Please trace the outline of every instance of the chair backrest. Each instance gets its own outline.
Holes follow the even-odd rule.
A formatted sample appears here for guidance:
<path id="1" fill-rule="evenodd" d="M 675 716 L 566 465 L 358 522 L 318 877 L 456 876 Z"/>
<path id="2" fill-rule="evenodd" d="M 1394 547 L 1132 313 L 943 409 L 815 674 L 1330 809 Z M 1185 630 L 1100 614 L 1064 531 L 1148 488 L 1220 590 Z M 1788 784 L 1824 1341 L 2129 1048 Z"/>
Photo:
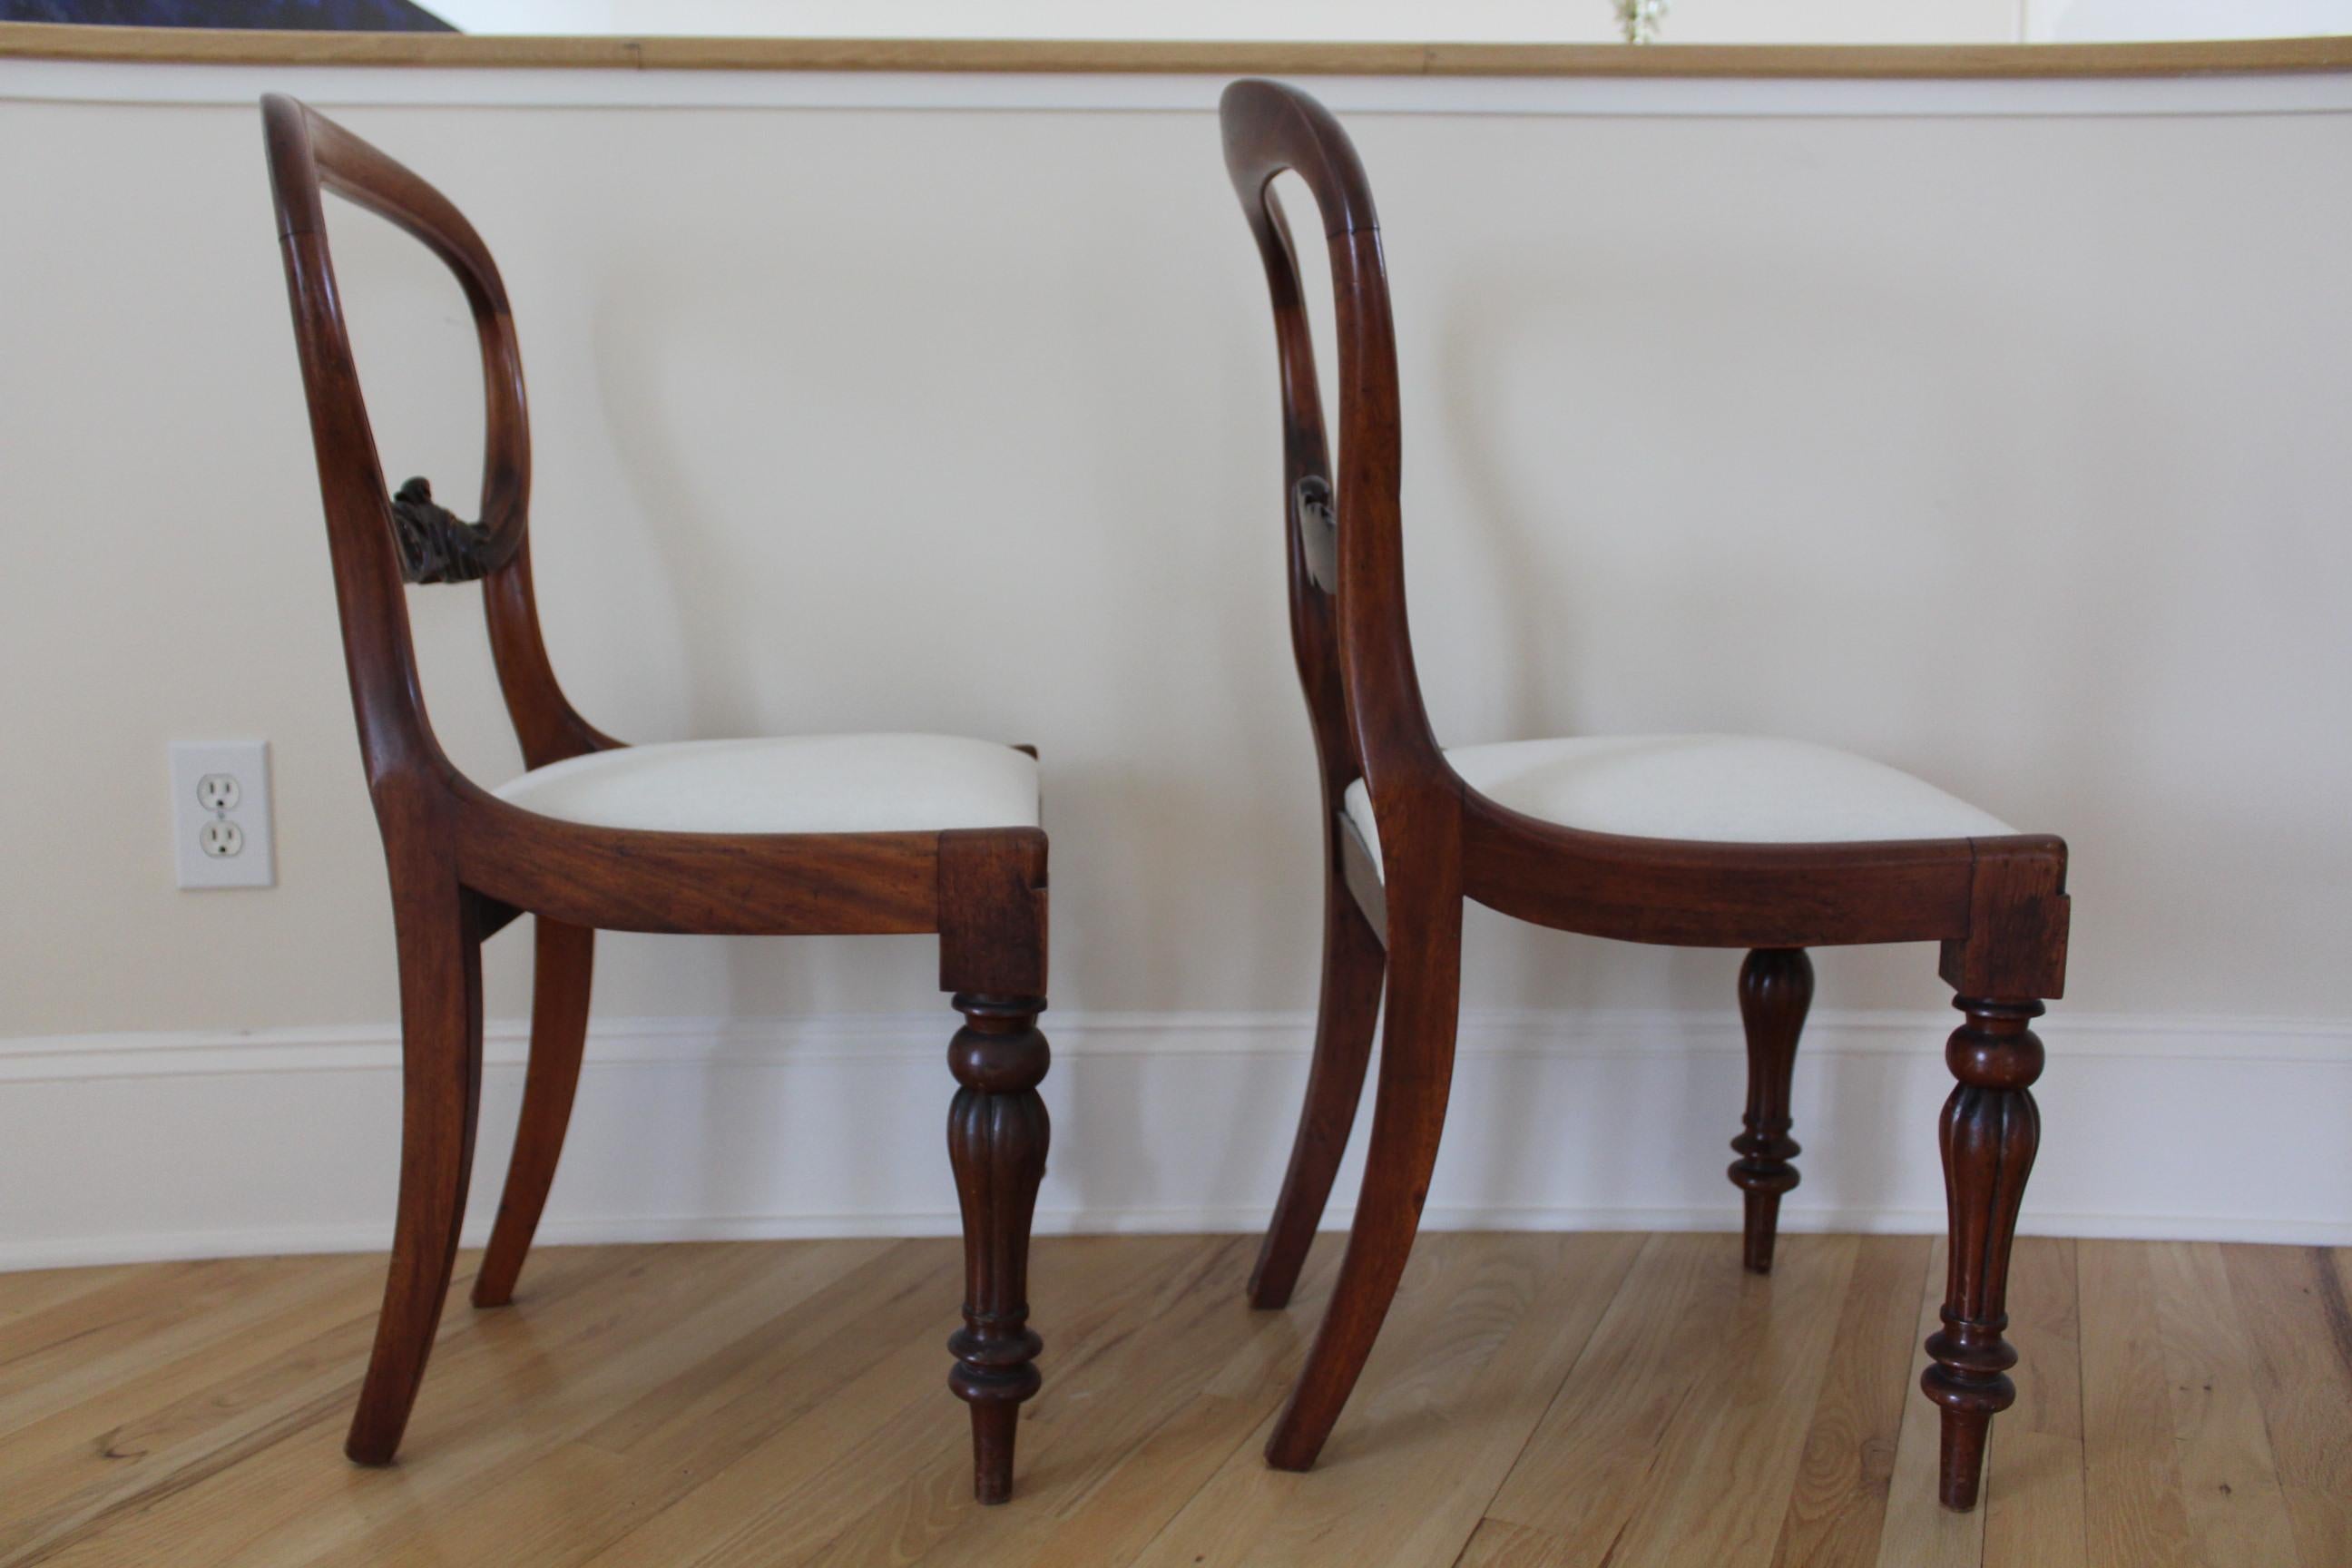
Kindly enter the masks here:
<path id="1" fill-rule="evenodd" d="M 1331 802 L 1358 775 L 1365 779 L 1384 833 L 1413 797 L 1460 790 L 1433 735 L 1420 692 L 1407 627 L 1400 511 L 1400 437 L 1394 334 L 1378 222 L 1368 180 L 1346 132 L 1315 99 L 1285 84 L 1254 79 L 1234 82 L 1222 95 L 1221 112 L 1225 162 L 1263 259 L 1272 298 L 1281 380 L 1285 494 L 1294 646 Z M 1336 474 L 1328 446 L 1314 352 L 1294 246 L 1271 184 L 1283 172 L 1297 172 L 1314 198 L 1328 242 L 1335 308 L 1339 436 Z"/>
<path id="2" fill-rule="evenodd" d="M 433 737 L 422 703 L 403 584 L 480 580 L 501 690 L 530 767 L 615 744 L 586 724 L 565 700 L 548 660 L 536 614 L 527 546 L 530 452 L 524 384 L 511 314 L 496 265 L 473 226 L 441 193 L 379 150 L 295 100 L 272 93 L 262 100 L 268 166 L 319 470 L 355 714 L 372 788 L 416 773 L 445 782 L 457 777 Z M 483 364 L 487 428 L 479 523 L 465 523 L 436 504 L 421 479 L 388 491 L 349 342 L 325 225 L 322 192 L 331 192 L 388 220 L 423 243 L 457 277 L 474 317 Z"/>

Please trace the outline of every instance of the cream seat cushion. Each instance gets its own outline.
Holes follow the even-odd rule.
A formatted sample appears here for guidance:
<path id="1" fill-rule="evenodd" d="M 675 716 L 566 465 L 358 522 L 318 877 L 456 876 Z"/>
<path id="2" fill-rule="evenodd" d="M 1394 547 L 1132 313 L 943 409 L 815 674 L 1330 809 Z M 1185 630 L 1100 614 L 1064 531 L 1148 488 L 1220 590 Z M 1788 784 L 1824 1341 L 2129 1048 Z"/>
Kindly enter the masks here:
<path id="1" fill-rule="evenodd" d="M 697 742 L 627 747 L 588 754 L 530 771 L 493 793 L 516 806 L 553 818 L 614 828 L 721 834 L 855 833 L 1037 826 L 1040 820 L 1037 763 L 1034 758 L 1005 744 L 951 736 L 877 733 Z"/>
<path id="2" fill-rule="evenodd" d="M 1968 837 L 2008 835 L 2016 831 L 1993 816 L 1905 773 L 1851 753 L 1795 740 L 1698 734 L 1522 741 L 1448 749 L 1445 757 L 1467 784 L 1505 807 L 1560 826 L 1628 837 L 1756 844 Z M 1380 844 L 1368 789 L 1360 778 L 1345 792 L 1344 811 L 1381 865 Z"/>

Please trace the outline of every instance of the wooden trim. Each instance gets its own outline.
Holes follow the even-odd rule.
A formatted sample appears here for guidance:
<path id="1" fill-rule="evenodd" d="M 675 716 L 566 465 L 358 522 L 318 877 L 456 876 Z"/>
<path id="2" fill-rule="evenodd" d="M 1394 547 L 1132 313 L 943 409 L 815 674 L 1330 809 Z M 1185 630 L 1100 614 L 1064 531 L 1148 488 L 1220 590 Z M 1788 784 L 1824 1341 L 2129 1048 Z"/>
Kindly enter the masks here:
<path id="1" fill-rule="evenodd" d="M 1455 43 L 537 37 L 160 28 L 0 22 L 0 58 L 165 63 L 528 68 L 1653 78 L 1970 79 L 2128 77 L 2352 70 L 2352 37 L 2116 44 L 1892 46 L 1575 45 Z"/>

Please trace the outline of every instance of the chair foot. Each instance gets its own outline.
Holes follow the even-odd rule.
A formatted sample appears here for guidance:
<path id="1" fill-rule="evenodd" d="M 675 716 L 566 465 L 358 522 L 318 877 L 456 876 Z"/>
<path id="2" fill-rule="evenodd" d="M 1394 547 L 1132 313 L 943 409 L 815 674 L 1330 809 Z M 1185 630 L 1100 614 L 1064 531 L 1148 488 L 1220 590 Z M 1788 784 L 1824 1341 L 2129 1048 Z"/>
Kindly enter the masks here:
<path id="1" fill-rule="evenodd" d="M 1283 1419 L 1277 1425 L 1263 1451 L 1266 1464 L 1272 1468 L 1301 1474 L 1311 1469 L 1319 1453 L 1324 1437 L 1310 1437 L 1291 1417 L 1286 1408 Z"/>
<path id="2" fill-rule="evenodd" d="M 1950 1224 L 1948 1283 L 1940 1329 L 1925 1342 L 1931 1362 L 1921 1377 L 1922 1392 L 1942 1408 L 1939 1498 L 1947 1507 L 1966 1510 L 1977 1503 L 1990 1418 L 2014 1403 L 2016 1390 L 2007 1373 L 2019 1357 L 2004 1338 L 2007 1271 L 2022 1192 L 2039 1147 L 2039 1115 L 2029 1087 L 2042 1070 L 2043 1047 L 2028 1025 L 2044 1010 L 2039 1001 L 1961 998 L 1955 1002 L 1966 1016 L 1947 1045 L 1947 1061 L 1958 1082 L 1942 1114 L 1940 1136 Z"/>
<path id="3" fill-rule="evenodd" d="M 1019 1405 L 1011 1401 L 994 1400 L 972 1403 L 971 1409 L 974 1466 L 974 1498 L 981 1505 L 993 1506 L 1009 1501 L 1013 1493 L 1013 1477 Z"/>
<path id="4" fill-rule="evenodd" d="M 1798 1043 L 1812 994 L 1813 974 L 1809 956 L 1802 949 L 1759 949 L 1748 953 L 1739 974 L 1739 999 L 1748 1060 L 1748 1099 L 1743 1131 L 1730 1145 L 1742 1157 L 1728 1167 L 1727 1176 L 1744 1194 L 1744 1266 L 1751 1272 L 1768 1275 L 1773 1264 L 1780 1196 L 1798 1186 L 1801 1177 L 1790 1163 L 1801 1149 L 1790 1136 L 1790 1095 Z"/>
<path id="5" fill-rule="evenodd" d="M 950 1065 L 960 1085 L 949 1118 L 948 1141 L 961 1200 L 966 1263 L 964 1327 L 949 1341 L 956 1363 L 949 1378 L 950 1389 L 971 1406 L 975 1497 L 983 1504 L 1002 1503 L 1011 1498 L 1018 1406 L 1037 1393 L 1042 1380 L 1033 1363 L 1043 1342 L 1027 1326 L 1026 1279 L 1032 1219 L 1050 1141 L 1049 1117 L 1036 1089 L 1051 1060 L 1047 1041 L 1034 1025 L 1045 998 L 958 993 L 953 1004 L 967 1018 L 950 1047 Z"/>
<path id="6" fill-rule="evenodd" d="M 1981 1476 L 1991 1416 L 1991 1411 L 1965 1412 L 1947 1407 L 1941 1414 L 1938 1497 L 1941 1505 L 1957 1511 L 1970 1511 L 1979 1500 Z"/>
<path id="7" fill-rule="evenodd" d="M 451 1279 L 467 1189 L 477 1121 L 481 1058 L 481 990 L 478 921 L 466 897 L 451 888 L 436 898 L 395 898 L 401 976 L 404 1065 L 403 1150 L 394 1240 L 373 1352 L 345 1446 L 346 1456 L 358 1464 L 381 1467 L 393 1461 L 416 1398 Z"/>
<path id="8" fill-rule="evenodd" d="M 1336 871 L 1328 878 L 1321 994 L 1312 1063 L 1287 1172 L 1246 1290 L 1251 1307 L 1272 1310 L 1287 1305 L 1318 1226 L 1357 1114 L 1376 1026 L 1386 952 Z"/>
<path id="9" fill-rule="evenodd" d="M 1769 1275 L 1775 1258 L 1780 1194 L 1766 1192 L 1749 1192 L 1743 1195 L 1743 1267 L 1747 1271 L 1759 1275 Z"/>
<path id="10" fill-rule="evenodd" d="M 495 1223 L 470 1294 L 478 1310 L 509 1306 L 549 1195 L 566 1135 L 583 1062 L 589 1008 L 594 936 L 592 929 L 564 924 L 535 916 L 535 965 L 530 1054 L 517 1135 Z"/>

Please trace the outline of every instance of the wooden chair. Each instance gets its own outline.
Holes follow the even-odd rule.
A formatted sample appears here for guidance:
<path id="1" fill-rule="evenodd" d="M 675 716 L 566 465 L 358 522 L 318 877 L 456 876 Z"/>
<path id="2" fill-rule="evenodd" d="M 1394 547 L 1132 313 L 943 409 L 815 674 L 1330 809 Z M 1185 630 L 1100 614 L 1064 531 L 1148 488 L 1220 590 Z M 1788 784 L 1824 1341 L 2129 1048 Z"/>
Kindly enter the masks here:
<path id="1" fill-rule="evenodd" d="M 318 463 L 361 748 L 386 853 L 395 918 L 404 1041 L 404 1116 L 398 1216 L 383 1311 L 346 1452 L 363 1465 L 390 1462 L 413 1407 L 453 1269 L 474 1143 L 481 1060 L 480 943 L 523 911 L 536 917 L 536 987 L 520 1130 L 472 1300 L 479 1308 L 509 1301 L 556 1168 L 582 1063 L 594 930 L 740 934 L 939 933 L 942 984 L 965 1018 L 948 1052 L 957 1083 L 947 1138 L 965 1227 L 966 1297 L 949 1386 L 971 1406 L 977 1495 L 986 1503 L 1009 1497 L 1017 1407 L 1040 1386 L 1024 1294 L 1028 1235 L 1049 1136 L 1037 1086 L 1049 1061 L 1035 1019 L 1045 1006 L 1047 839 L 1039 827 L 1034 753 L 985 742 L 933 736 L 841 736 L 624 747 L 581 719 L 555 681 L 536 616 L 526 532 L 531 459 L 514 325 L 498 270 L 477 232 L 442 194 L 369 144 L 291 99 L 263 100 L 269 170 Z M 483 358 L 488 429 L 479 524 L 441 510 L 421 479 L 388 494 L 348 341 L 322 215 L 322 188 L 390 220 L 450 267 L 470 303 Z M 529 772 L 495 792 L 463 776 L 437 745 L 420 699 L 403 582 L 481 582 L 498 675 Z"/>
<path id="2" fill-rule="evenodd" d="M 1255 1306 L 1286 1305 L 1322 1211 L 1357 1110 L 1385 979 L 1385 1040 L 1362 1194 L 1332 1301 L 1266 1455 L 1280 1468 L 1310 1468 L 1338 1418 L 1379 1331 L 1413 1242 L 1446 1109 L 1456 1032 L 1462 913 L 1465 899 L 1551 928 L 1632 942 L 1748 949 L 1738 988 L 1750 1061 L 1747 1113 L 1729 1174 L 1745 1194 L 1747 1267 L 1769 1270 L 1780 1197 L 1797 1184 L 1787 1096 L 1817 946 L 1935 941 L 1963 1018 L 1946 1057 L 1958 1082 L 1940 1121 L 1951 1239 L 1946 1300 L 1921 1385 L 1942 1410 L 1941 1500 L 1957 1510 L 1974 1506 L 1990 1417 L 2014 1401 L 2003 1301 L 2011 1235 L 2039 1136 L 2032 1085 L 2044 1056 L 2029 1023 L 2061 992 L 2068 923 L 2063 842 L 2022 834 L 1916 780 L 1864 759 L 1798 742 L 1718 736 L 1552 740 L 1444 750 L 1434 739 L 1419 689 L 1408 633 L 1402 560 L 1397 376 L 1389 292 L 1375 209 L 1364 170 L 1341 126 L 1309 96 L 1272 81 L 1240 81 L 1222 98 L 1224 156 L 1270 282 L 1279 361 L 1293 643 L 1321 766 L 1327 868 L 1320 1014 L 1307 1090 L 1287 1175 L 1250 1286 Z M 1270 182 L 1287 170 L 1304 178 L 1328 240 L 1338 344 L 1339 464 L 1331 464 L 1296 255 Z"/>

